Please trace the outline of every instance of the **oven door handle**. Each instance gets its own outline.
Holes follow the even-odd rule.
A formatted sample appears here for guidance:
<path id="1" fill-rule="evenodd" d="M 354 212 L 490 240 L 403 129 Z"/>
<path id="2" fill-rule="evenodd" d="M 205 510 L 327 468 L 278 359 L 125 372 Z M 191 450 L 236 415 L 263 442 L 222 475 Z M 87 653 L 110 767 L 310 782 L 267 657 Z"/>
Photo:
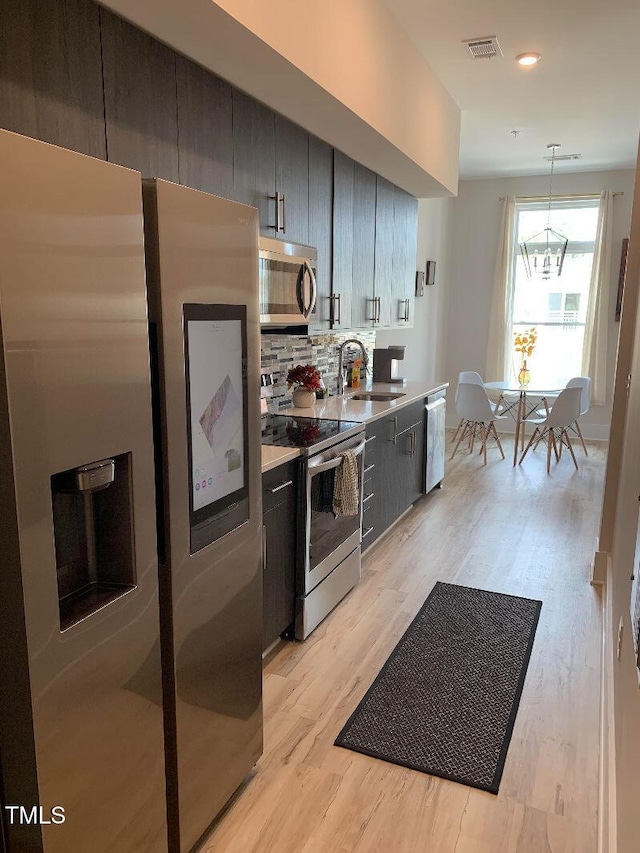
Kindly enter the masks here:
<path id="1" fill-rule="evenodd" d="M 314 474 L 320 473 L 338 467 L 342 462 L 342 456 L 338 456 L 326 462 L 315 463 L 311 462 L 308 464 L 308 468 L 313 471 Z M 356 456 L 361 454 L 365 447 L 367 441 L 363 440 L 362 442 L 353 448 L 351 448 Z"/>
<path id="2" fill-rule="evenodd" d="M 320 473 L 329 470 L 333 468 L 337 468 L 342 462 L 342 458 L 343 457 L 339 456 L 334 458 L 327 462 L 321 463 L 309 463 L 308 468 L 313 471 L 314 474 Z"/>

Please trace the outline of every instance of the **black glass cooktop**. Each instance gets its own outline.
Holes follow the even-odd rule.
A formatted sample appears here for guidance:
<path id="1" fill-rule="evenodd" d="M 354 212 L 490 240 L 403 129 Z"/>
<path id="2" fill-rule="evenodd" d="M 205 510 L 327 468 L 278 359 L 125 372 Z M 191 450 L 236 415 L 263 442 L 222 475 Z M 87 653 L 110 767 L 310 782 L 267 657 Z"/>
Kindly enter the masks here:
<path id="1" fill-rule="evenodd" d="M 330 446 L 363 430 L 363 424 L 356 422 L 302 417 L 284 414 L 280 415 L 268 414 L 261 417 L 262 444 L 299 448 L 304 452 L 313 448 L 313 452 Z"/>

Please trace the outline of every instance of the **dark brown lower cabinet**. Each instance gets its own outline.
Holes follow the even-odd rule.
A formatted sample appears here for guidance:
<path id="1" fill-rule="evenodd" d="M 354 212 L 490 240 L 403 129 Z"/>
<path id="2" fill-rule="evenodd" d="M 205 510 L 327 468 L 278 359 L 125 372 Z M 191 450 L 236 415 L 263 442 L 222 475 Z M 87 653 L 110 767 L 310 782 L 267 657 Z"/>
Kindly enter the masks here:
<path id="1" fill-rule="evenodd" d="M 263 474 L 263 649 L 265 649 L 281 636 L 294 623 L 295 607 L 296 512 L 298 462 L 293 461 Z"/>
<path id="2" fill-rule="evenodd" d="M 386 416 L 366 425 L 365 471 L 363 505 L 363 530 L 362 551 L 367 549 L 403 513 L 424 493 L 425 449 L 425 416 L 424 399 L 398 410 L 397 414 Z"/>

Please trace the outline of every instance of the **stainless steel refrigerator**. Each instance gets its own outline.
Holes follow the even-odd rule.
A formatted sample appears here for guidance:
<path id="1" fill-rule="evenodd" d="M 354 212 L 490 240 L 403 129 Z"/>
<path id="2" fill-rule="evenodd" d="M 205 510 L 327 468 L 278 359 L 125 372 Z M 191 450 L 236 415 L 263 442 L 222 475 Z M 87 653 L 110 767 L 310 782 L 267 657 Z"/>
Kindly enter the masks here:
<path id="1" fill-rule="evenodd" d="M 144 182 L 145 233 L 154 376 L 159 547 L 169 834 L 171 850 L 188 851 L 198 841 L 257 760 L 262 750 L 261 651 L 261 487 L 259 393 L 258 226 L 256 209 L 160 180 Z"/>
<path id="2" fill-rule="evenodd" d="M 0 131 L 0 793 L 3 835 L 11 853 L 163 853 L 167 848 L 150 377 L 140 174 L 6 131 Z"/>

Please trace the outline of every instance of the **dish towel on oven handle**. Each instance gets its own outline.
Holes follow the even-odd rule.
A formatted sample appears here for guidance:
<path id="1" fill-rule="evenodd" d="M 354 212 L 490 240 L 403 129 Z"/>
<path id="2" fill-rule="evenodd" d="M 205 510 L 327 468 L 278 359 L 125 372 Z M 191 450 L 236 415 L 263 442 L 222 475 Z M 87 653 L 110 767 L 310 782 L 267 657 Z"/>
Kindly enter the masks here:
<path id="1" fill-rule="evenodd" d="M 359 489 L 358 462 L 357 457 L 353 450 L 347 450 L 340 454 L 342 461 L 336 470 L 333 497 L 333 510 L 336 516 L 355 516 L 359 514 Z"/>

